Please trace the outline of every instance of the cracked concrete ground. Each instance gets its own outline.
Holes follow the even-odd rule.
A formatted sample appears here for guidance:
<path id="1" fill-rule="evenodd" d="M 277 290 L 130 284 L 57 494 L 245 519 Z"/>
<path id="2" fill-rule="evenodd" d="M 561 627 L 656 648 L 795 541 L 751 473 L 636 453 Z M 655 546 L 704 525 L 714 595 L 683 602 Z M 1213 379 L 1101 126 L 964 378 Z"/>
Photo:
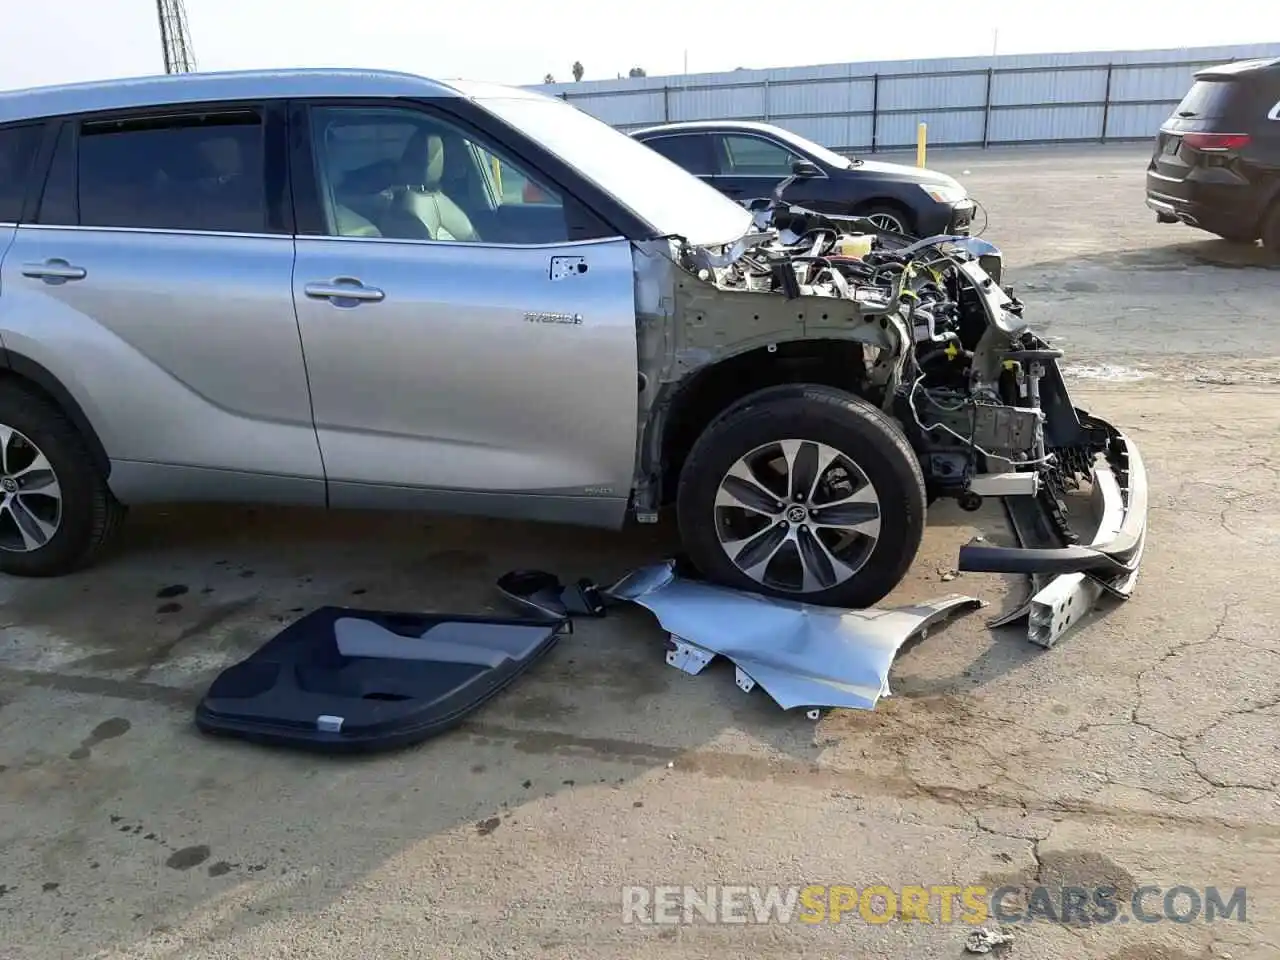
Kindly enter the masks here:
<path id="1" fill-rule="evenodd" d="M 872 713 L 836 711 L 816 725 L 780 713 L 762 693 L 741 694 L 726 667 L 691 678 L 663 665 L 660 631 L 640 609 L 583 624 L 525 679 L 456 732 L 412 750 L 374 759 L 327 760 L 202 739 L 191 727 L 191 708 L 213 675 L 302 611 L 322 603 L 477 611 L 497 608 L 491 582 L 506 569 L 534 566 L 605 581 L 667 548 L 669 528 L 609 533 L 435 518 L 213 508 L 137 511 L 118 552 L 97 569 L 58 582 L 0 582 L 0 954 L 7 960 L 68 958 L 397 957 L 668 957 L 851 956 L 879 960 L 960 956 L 968 927 L 935 923 L 640 926 L 622 924 L 620 887 L 629 884 L 1009 885 L 1022 895 L 1073 888 L 1248 888 L 1247 921 L 1013 925 L 1013 956 L 1030 960 L 1271 960 L 1280 950 L 1280 644 L 1275 631 L 1280 595 L 1270 575 L 1280 555 L 1276 446 L 1280 433 L 1280 335 L 1272 318 L 1279 275 L 1261 257 L 1181 227 L 1158 227 L 1142 206 L 1143 148 L 938 155 L 983 200 L 1033 316 L 1070 351 L 1079 402 L 1126 426 L 1143 451 L 1152 478 L 1151 537 L 1137 594 L 1126 606 L 1105 608 L 1053 652 L 1031 647 L 1017 631 L 991 633 L 982 620 L 1018 602 L 1023 585 L 1000 577 L 966 575 L 944 583 L 957 547 L 977 531 L 1001 535 L 999 514 L 934 510 L 924 551 L 894 601 L 965 590 L 992 603 L 905 651 L 893 670 L 894 695 Z"/>

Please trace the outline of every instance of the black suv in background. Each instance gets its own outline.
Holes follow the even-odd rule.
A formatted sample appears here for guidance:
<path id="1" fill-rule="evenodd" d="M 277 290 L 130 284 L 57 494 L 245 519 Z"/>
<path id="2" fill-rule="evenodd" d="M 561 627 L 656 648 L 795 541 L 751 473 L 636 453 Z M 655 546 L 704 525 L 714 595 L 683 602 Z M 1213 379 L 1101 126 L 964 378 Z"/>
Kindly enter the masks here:
<path id="1" fill-rule="evenodd" d="M 1146 202 L 1162 223 L 1183 222 L 1233 241 L 1252 243 L 1261 238 L 1266 246 L 1280 253 L 1280 58 L 1236 62 L 1199 71 L 1187 94 L 1160 130 L 1146 176 Z"/>
<path id="2" fill-rule="evenodd" d="M 918 167 L 845 157 L 790 131 L 765 123 L 726 120 L 679 122 L 634 131 L 631 135 L 745 206 L 769 199 L 780 182 L 796 174 L 796 178 L 785 190 L 781 200 L 827 215 L 854 215 L 866 217 L 882 230 L 916 236 L 943 234 L 966 235 L 970 232 L 975 206 L 962 185 L 947 175 Z"/>

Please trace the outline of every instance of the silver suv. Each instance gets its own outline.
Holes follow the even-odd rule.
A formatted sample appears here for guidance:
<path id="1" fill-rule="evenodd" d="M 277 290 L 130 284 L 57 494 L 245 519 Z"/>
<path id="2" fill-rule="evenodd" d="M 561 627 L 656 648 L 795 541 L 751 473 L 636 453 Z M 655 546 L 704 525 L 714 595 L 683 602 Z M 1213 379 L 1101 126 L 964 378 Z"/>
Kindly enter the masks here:
<path id="1" fill-rule="evenodd" d="M 856 225 L 767 225 L 652 150 L 562 101 L 525 91 L 383 72 L 310 70 L 161 77 L 0 94 L 0 571 L 20 575 L 57 575 L 86 564 L 118 524 L 127 503 L 237 501 L 455 512 L 617 527 L 674 503 L 690 559 L 715 581 L 825 603 L 870 604 L 894 587 L 915 557 L 929 496 L 1038 495 L 1046 483 L 1056 490 L 1120 439 L 1066 404 L 1052 354 L 1019 323 L 1020 307 L 990 279 L 998 253 L 931 244 L 870 255 Z M 1039 395 L 1054 401 L 1046 435 Z M 1117 564 L 1104 550 L 1087 562 Z"/>

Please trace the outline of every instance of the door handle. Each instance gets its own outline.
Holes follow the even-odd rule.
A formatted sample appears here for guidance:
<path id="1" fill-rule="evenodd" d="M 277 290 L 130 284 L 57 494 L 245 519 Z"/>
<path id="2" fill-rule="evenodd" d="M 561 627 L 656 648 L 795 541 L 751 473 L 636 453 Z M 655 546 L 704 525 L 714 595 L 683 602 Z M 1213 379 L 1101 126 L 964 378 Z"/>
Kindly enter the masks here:
<path id="1" fill-rule="evenodd" d="M 304 294 L 312 299 L 351 300 L 366 302 L 377 302 L 383 300 L 385 295 L 381 289 L 364 286 L 359 280 L 352 278 L 338 278 L 332 281 L 307 283 L 304 287 Z"/>
<path id="2" fill-rule="evenodd" d="M 71 265 L 65 260 L 58 258 L 53 258 L 40 263 L 27 263 L 22 266 L 21 271 L 23 276 L 50 281 L 58 281 L 79 280 L 86 277 L 87 271 L 82 267 Z"/>

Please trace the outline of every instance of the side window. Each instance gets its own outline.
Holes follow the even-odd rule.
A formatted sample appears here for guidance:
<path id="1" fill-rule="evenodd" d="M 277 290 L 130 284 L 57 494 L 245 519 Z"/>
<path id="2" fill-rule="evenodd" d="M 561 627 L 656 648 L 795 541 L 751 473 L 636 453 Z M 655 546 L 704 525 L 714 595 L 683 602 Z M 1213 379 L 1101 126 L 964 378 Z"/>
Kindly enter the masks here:
<path id="1" fill-rule="evenodd" d="M 40 139 L 41 125 L 25 125 L 0 130 L 0 222 L 16 222 L 20 219 L 25 193 L 30 185 L 33 162 Z"/>
<path id="2" fill-rule="evenodd" d="M 380 237 L 391 239 L 530 244 L 557 243 L 581 238 L 569 223 L 576 217 L 557 192 L 538 181 L 522 164 L 446 122 L 418 110 L 394 107 L 315 107 L 310 115 L 317 181 L 329 236 Z"/>
<path id="3" fill-rule="evenodd" d="M 87 226 L 254 233 L 266 230 L 262 118 L 254 111 L 237 111 L 83 123 L 79 131 L 77 156 L 79 224 Z"/>
<path id="4" fill-rule="evenodd" d="M 643 141 L 648 146 L 691 173 L 697 175 L 711 175 L 715 173 L 710 146 L 710 138 L 705 136 L 681 135 L 679 136 L 660 136 Z"/>
<path id="5" fill-rule="evenodd" d="M 798 157 L 779 144 L 759 137 L 740 135 L 727 135 L 723 138 L 725 147 L 726 173 L 741 176 L 767 176 L 785 178 L 791 175 L 792 164 Z"/>
<path id="6" fill-rule="evenodd" d="M 553 193 L 532 180 L 509 162 L 476 145 L 475 150 L 481 162 L 481 166 L 497 204 L 503 206 L 516 206 L 528 204 L 548 206 L 562 206 L 562 202 Z"/>

